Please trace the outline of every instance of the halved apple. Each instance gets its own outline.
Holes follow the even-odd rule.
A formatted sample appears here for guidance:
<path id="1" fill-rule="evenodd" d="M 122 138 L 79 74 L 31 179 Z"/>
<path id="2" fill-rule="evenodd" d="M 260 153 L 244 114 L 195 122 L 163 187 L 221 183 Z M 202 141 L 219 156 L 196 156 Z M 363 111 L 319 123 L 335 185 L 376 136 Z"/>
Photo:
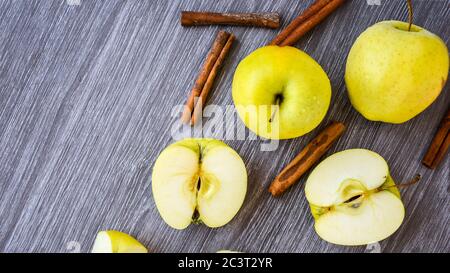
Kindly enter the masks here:
<path id="1" fill-rule="evenodd" d="M 97 235 L 91 252 L 94 253 L 148 253 L 147 249 L 138 241 L 134 238 L 127 234 L 122 232 L 111 230 L 106 231 L 100 231 Z"/>
<path id="2" fill-rule="evenodd" d="M 312 172 L 306 181 L 305 193 L 315 220 L 315 230 L 322 239 L 335 244 L 346 245 L 363 245 L 376 242 L 385 239 L 397 230 L 403 221 L 405 212 L 398 189 L 389 174 L 389 169 L 385 160 L 378 154 L 369 150 L 361 149 L 351 149 L 333 154 L 320 163 Z"/>
<path id="3" fill-rule="evenodd" d="M 153 196 L 160 215 L 167 224 L 176 229 L 184 229 L 192 222 L 201 222 L 210 227 L 219 227 L 225 225 L 236 215 L 244 200 L 247 188 L 247 174 L 245 166 L 241 158 L 233 149 L 221 141 L 213 139 L 186 139 L 175 143 L 167 147 L 160 155 L 156 161 L 152 175 L 152 186 Z"/>

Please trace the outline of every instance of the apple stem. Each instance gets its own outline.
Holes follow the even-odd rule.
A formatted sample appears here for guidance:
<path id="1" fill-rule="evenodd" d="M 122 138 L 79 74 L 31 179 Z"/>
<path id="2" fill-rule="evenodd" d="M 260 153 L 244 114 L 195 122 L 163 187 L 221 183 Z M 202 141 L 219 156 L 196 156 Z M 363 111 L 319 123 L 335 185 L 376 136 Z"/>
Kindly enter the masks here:
<path id="1" fill-rule="evenodd" d="M 269 123 L 271 123 L 274 119 L 278 109 L 281 102 L 281 97 L 279 96 L 277 96 L 275 101 L 275 105 L 277 105 L 278 106 L 272 114 L 269 120 Z"/>
<path id="2" fill-rule="evenodd" d="M 408 12 L 408 21 L 409 25 L 408 27 L 408 31 L 411 31 L 411 28 L 413 20 L 413 13 L 412 2 L 411 0 L 407 0 Z"/>
<path id="3" fill-rule="evenodd" d="M 393 187 L 403 188 L 404 187 L 408 187 L 415 184 L 419 182 L 421 178 L 421 175 L 419 174 L 417 174 L 408 182 L 395 185 L 393 185 L 383 188 L 385 189 Z"/>
<path id="4" fill-rule="evenodd" d="M 199 155 L 199 162 L 197 162 L 201 164 L 202 163 L 203 149 L 201 145 L 199 144 L 198 143 Z"/>

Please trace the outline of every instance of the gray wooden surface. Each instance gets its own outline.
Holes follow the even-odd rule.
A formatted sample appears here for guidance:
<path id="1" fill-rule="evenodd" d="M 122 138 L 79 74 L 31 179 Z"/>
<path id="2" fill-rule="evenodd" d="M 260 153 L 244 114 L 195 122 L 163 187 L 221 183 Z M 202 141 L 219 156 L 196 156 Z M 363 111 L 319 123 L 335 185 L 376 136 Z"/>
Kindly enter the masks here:
<path id="1" fill-rule="evenodd" d="M 346 56 L 356 37 L 369 26 L 384 19 L 407 19 L 404 0 L 389 1 L 381 0 L 381 5 L 368 5 L 366 1 L 351 0 L 295 45 L 314 57 L 323 67 L 331 79 L 333 90 L 332 102 L 326 118 L 312 133 L 300 138 L 280 142 L 279 148 L 272 152 L 260 152 L 261 141 L 226 141 L 244 158 L 249 174 L 248 191 L 244 205 L 235 218 L 225 227 L 216 229 L 193 225 L 182 231 L 173 230 L 163 222 L 158 213 L 151 194 L 151 170 L 156 157 L 165 146 L 172 142 L 171 127 L 177 118 L 170 115 L 174 106 L 183 103 L 203 60 L 218 29 L 227 29 L 236 34 L 237 42 L 217 79 L 209 104 L 231 105 L 231 83 L 234 69 L 242 58 L 274 37 L 278 30 L 236 27 L 212 27 L 182 28 L 179 23 L 180 10 L 238 11 L 242 12 L 279 11 L 284 26 L 312 1 L 281 0 L 273 1 L 241 0 L 167 1 L 96 1 L 78 0 L 12 1 L 0 0 L 0 252 L 67 252 L 76 251 L 89 252 L 98 230 L 115 229 L 132 234 L 153 252 L 214 252 L 222 248 L 248 252 L 368 252 L 377 247 L 343 247 L 330 244 L 318 238 L 313 229 L 313 222 L 303 191 L 304 179 L 278 199 L 272 198 L 266 189 L 274 177 L 320 129 L 331 120 L 343 121 L 349 129 L 328 154 L 348 148 L 362 147 L 374 150 L 386 158 L 396 181 L 409 180 L 415 173 L 421 173 L 424 179 L 417 185 L 401 191 L 408 215 L 402 226 L 394 235 L 380 243 L 382 252 L 450 252 L 449 156 L 435 172 L 424 168 L 420 161 L 450 101 L 449 83 L 435 103 L 419 116 L 404 124 L 396 125 L 369 122 L 356 112 L 349 103 L 343 79 Z M 437 34 L 450 46 L 450 5 L 448 0 L 426 1 L 414 0 L 416 23 Z"/>

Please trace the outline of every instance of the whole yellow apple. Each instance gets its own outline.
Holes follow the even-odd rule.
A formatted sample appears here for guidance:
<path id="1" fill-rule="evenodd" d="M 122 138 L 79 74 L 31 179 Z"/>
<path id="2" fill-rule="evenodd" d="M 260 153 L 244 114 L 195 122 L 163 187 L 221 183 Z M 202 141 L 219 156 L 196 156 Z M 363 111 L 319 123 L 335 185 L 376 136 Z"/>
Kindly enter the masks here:
<path id="1" fill-rule="evenodd" d="M 288 139 L 304 135 L 318 126 L 325 116 L 329 106 L 331 95 L 331 87 L 329 79 L 319 64 L 308 55 L 299 49 L 292 47 L 265 46 L 256 50 L 241 61 L 236 70 L 233 78 L 232 91 L 233 100 L 239 116 L 250 130 L 262 137 L 272 139 Z"/>
<path id="2" fill-rule="evenodd" d="M 358 37 L 351 49 L 346 64 L 345 80 L 352 105 L 367 119 L 392 123 L 402 123 L 409 120 L 423 111 L 437 98 L 444 86 L 448 76 L 449 68 L 449 60 L 448 49 L 442 40 L 436 35 L 416 25 L 412 25 L 408 32 L 408 23 L 397 21 L 384 21 L 371 26 Z"/>

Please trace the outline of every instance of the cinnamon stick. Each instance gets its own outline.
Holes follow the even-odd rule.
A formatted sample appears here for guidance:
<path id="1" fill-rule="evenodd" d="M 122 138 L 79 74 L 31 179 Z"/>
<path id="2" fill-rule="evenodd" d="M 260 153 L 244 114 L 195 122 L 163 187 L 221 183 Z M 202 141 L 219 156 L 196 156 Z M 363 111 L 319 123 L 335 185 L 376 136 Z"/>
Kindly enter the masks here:
<path id="1" fill-rule="evenodd" d="M 228 39 L 214 65 L 206 81 L 202 91 L 195 107 L 193 113 L 191 120 L 191 124 L 195 125 L 198 119 L 201 118 L 201 113 L 203 109 L 203 102 L 205 102 L 214 82 L 214 80 L 224 61 L 228 53 L 235 38 L 235 36 L 231 33 Z"/>
<path id="2" fill-rule="evenodd" d="M 345 129 L 345 124 L 338 122 L 334 122 L 327 127 L 306 146 L 279 174 L 270 185 L 269 192 L 274 196 L 278 196 L 281 194 L 298 181 L 302 175 L 316 163 L 343 133 Z"/>
<path id="3" fill-rule="evenodd" d="M 295 44 L 302 36 L 321 22 L 331 14 L 335 10 L 343 4 L 346 0 L 317 0 L 301 14 L 284 30 L 273 40 L 271 41 L 270 45 L 289 46 Z"/>
<path id="4" fill-rule="evenodd" d="M 286 39 L 289 35 L 291 33 L 298 27 L 307 19 L 318 12 L 321 9 L 331 1 L 332 0 L 316 0 L 313 4 L 308 7 L 304 12 L 297 17 L 282 31 L 272 40 L 270 44 L 273 45 L 277 45 L 279 44 Z"/>
<path id="5" fill-rule="evenodd" d="M 431 169 L 435 169 L 438 166 L 445 156 L 448 149 L 450 145 L 450 109 L 449 109 L 441 122 L 440 126 L 431 143 L 422 161 L 425 166 Z"/>
<path id="6" fill-rule="evenodd" d="M 181 11 L 181 25 L 186 26 L 209 25 L 237 25 L 244 26 L 261 27 L 272 28 L 274 29 L 280 27 L 280 18 L 278 13 L 225 13 L 203 12 L 185 11 Z"/>
<path id="7" fill-rule="evenodd" d="M 233 34 L 223 31 L 219 31 L 210 51 L 209 52 L 197 78 L 189 96 L 185 104 L 181 119 L 183 123 L 190 123 L 193 125 L 197 118 L 192 118 L 194 109 L 197 107 L 197 112 L 202 110 L 205 101 L 213 85 L 214 80 L 228 53 L 235 38 Z"/>

